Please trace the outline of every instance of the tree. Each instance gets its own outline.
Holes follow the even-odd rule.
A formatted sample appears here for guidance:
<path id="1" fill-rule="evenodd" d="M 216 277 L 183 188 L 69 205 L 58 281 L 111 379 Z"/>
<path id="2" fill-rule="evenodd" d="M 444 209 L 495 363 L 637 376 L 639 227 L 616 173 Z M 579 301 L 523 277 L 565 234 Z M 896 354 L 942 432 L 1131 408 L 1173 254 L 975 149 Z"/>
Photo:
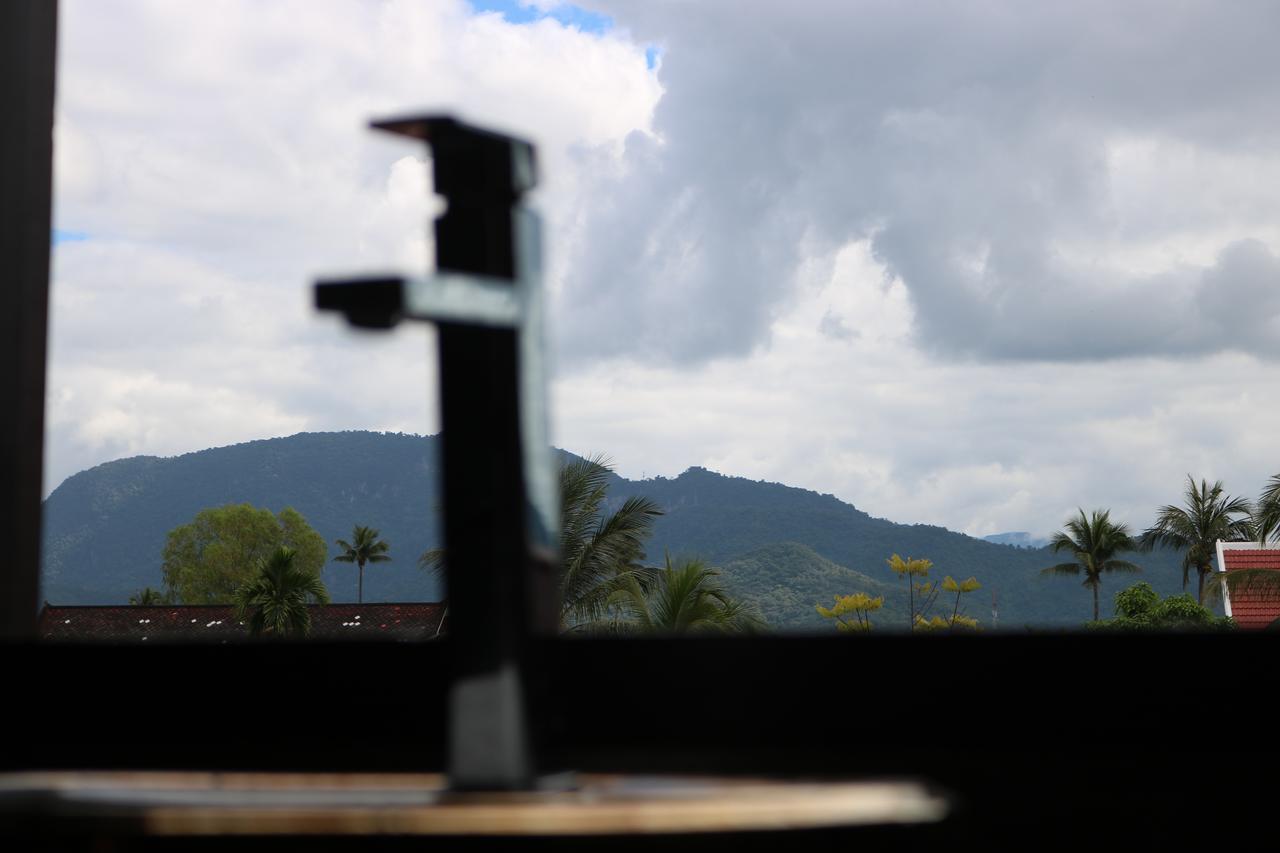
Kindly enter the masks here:
<path id="1" fill-rule="evenodd" d="M 611 626 L 616 630 L 637 630 L 649 633 L 738 632 L 753 633 L 764 629 L 767 625 L 755 608 L 730 596 L 719 582 L 719 571 L 696 559 L 685 560 L 673 565 L 668 554 L 664 569 L 652 569 L 640 572 L 628 572 L 621 575 L 605 606 L 614 618 Z"/>
<path id="2" fill-rule="evenodd" d="M 592 623 L 604 616 L 613 592 L 642 574 L 643 544 L 652 532 L 653 524 L 662 511 L 652 500 L 638 496 L 628 497 L 616 511 L 608 514 L 604 509 L 612 466 L 605 457 L 595 456 L 587 459 L 575 459 L 562 466 L 560 473 L 561 518 L 561 575 L 560 579 L 561 623 L 566 627 Z"/>
<path id="3" fill-rule="evenodd" d="M 1203 580 L 1204 593 L 1212 600 L 1221 595 L 1225 588 L 1232 595 L 1239 593 L 1260 600 L 1274 601 L 1280 598 L 1280 571 L 1264 568 L 1237 568 L 1229 572 L 1215 571 L 1211 570 Z M 1271 478 L 1253 508 L 1250 518 L 1253 536 L 1259 544 L 1273 548 L 1277 547 L 1276 537 L 1280 530 L 1280 474 Z"/>
<path id="4" fill-rule="evenodd" d="M 1182 567 L 1184 591 L 1187 586 L 1191 569 L 1198 574 L 1197 602 L 1203 605 L 1206 579 L 1212 571 L 1217 540 L 1250 540 L 1254 535 L 1251 504 L 1244 498 L 1234 498 L 1224 494 L 1222 481 L 1217 481 L 1210 487 L 1203 478 L 1198 486 L 1189 473 L 1184 506 L 1166 505 L 1159 510 L 1155 523 L 1143 533 L 1140 542 L 1141 548 L 1148 551 L 1157 546 L 1165 546 L 1185 551 Z"/>
<path id="5" fill-rule="evenodd" d="M 147 586 L 129 598 L 129 604 L 133 606 L 151 606 L 171 604 L 172 600 L 171 595 L 164 593 L 149 586 Z"/>
<path id="6" fill-rule="evenodd" d="M 973 577 L 958 582 L 948 574 L 940 584 L 928 580 L 928 574 L 934 564 L 928 559 L 903 558 L 894 553 L 886 562 L 894 573 L 906 578 L 908 585 L 908 631 L 932 631 L 979 630 L 978 620 L 961 613 L 962 596 L 981 588 L 981 584 Z M 839 631 L 866 632 L 872 629 L 870 614 L 881 609 L 884 602 L 883 596 L 873 598 L 861 592 L 848 595 L 836 595 L 833 608 L 815 605 L 817 612 L 825 618 L 833 619 Z M 935 615 L 929 617 L 929 611 L 936 601 L 941 590 L 955 594 L 951 614 L 947 616 Z"/>
<path id="7" fill-rule="evenodd" d="M 1149 584 L 1141 581 L 1116 594 L 1115 601 L 1116 618 L 1106 620 L 1096 620 L 1087 626 L 1093 629 L 1124 631 L 1199 630 L 1229 630 L 1235 626 L 1229 617 L 1219 617 L 1186 594 L 1170 597 L 1162 600 Z"/>
<path id="8" fill-rule="evenodd" d="M 287 547 L 281 547 L 257 564 L 255 576 L 237 590 L 235 596 L 236 618 L 243 621 L 247 618 L 251 635 L 256 637 L 266 633 L 277 638 L 306 636 L 310 630 L 311 621 L 307 605 L 310 600 L 322 604 L 329 603 L 329 594 L 318 573 L 303 568 L 296 563 L 297 552 Z"/>
<path id="9" fill-rule="evenodd" d="M 642 574 L 643 545 L 662 510 L 651 500 L 641 497 L 630 497 L 613 513 L 606 512 L 609 477 L 613 470 L 605 457 L 596 456 L 585 459 L 573 459 L 561 467 L 559 474 L 561 521 L 559 596 L 561 627 L 567 629 L 599 625 L 606 616 L 610 597 L 631 578 Z M 422 554 L 418 561 L 423 569 L 439 573 L 443 566 L 445 550 L 435 547 Z"/>
<path id="10" fill-rule="evenodd" d="M 881 609 L 884 602 L 883 595 L 874 598 L 863 592 L 859 592 L 848 595 L 834 595 L 835 603 L 832 608 L 826 608 L 821 605 L 815 605 L 817 612 L 825 618 L 834 619 L 838 630 L 848 632 L 866 632 L 872 629 L 870 614 Z"/>
<path id="11" fill-rule="evenodd" d="M 335 543 L 344 552 L 333 559 L 339 562 L 355 563 L 358 568 L 358 602 L 362 603 L 363 570 L 366 564 L 390 561 L 389 546 L 385 541 L 379 539 L 379 531 L 366 526 L 356 525 L 353 529 L 351 542 L 340 539 Z"/>
<path id="12" fill-rule="evenodd" d="M 1119 572 L 1141 572 L 1141 566 L 1115 557 L 1117 553 L 1136 550 L 1138 546 L 1126 525 L 1110 521 L 1109 510 L 1095 510 L 1089 515 L 1079 508 L 1078 516 L 1065 522 L 1065 530 L 1057 532 L 1051 539 L 1050 546 L 1055 553 L 1068 550 L 1075 560 L 1042 569 L 1044 575 L 1085 575 L 1083 585 L 1093 591 L 1093 620 L 1099 619 L 1099 590 L 1103 574 Z"/>
<path id="13" fill-rule="evenodd" d="M 1274 475 L 1270 479 L 1258 501 L 1252 517 L 1256 536 L 1259 542 L 1263 544 L 1280 532 L 1280 475 Z"/>
<path id="14" fill-rule="evenodd" d="M 908 558 L 905 560 L 895 553 L 887 561 L 892 571 L 906 579 L 908 591 L 908 630 L 914 630 L 934 602 L 938 593 L 936 585 L 926 580 L 933 563 L 929 560 Z M 921 577 L 925 580 L 915 580 Z"/>
<path id="15" fill-rule="evenodd" d="M 178 526 L 169 532 L 163 555 L 163 573 L 166 590 L 176 600 L 184 604 L 232 603 L 236 590 L 256 574 L 259 563 L 283 545 L 296 551 L 295 561 L 300 568 L 318 575 L 326 560 L 327 548 L 323 539 L 296 510 L 286 506 L 278 515 L 243 502 L 201 510 L 190 523 Z"/>

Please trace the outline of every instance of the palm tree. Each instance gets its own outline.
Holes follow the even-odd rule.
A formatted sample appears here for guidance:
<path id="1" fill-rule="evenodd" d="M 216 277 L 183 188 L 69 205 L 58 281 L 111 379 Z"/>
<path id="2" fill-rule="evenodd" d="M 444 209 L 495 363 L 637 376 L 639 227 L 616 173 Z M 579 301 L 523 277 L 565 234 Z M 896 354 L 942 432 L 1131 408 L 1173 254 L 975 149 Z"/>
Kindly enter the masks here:
<path id="1" fill-rule="evenodd" d="M 149 586 L 147 586 L 130 597 L 129 604 L 135 606 L 147 606 L 164 605 L 172 603 L 172 599 L 171 595 L 164 593 Z"/>
<path id="2" fill-rule="evenodd" d="M 1219 595 L 1225 587 L 1232 594 L 1241 593 L 1272 600 L 1280 597 L 1280 572 L 1270 569 L 1246 568 L 1223 572 L 1211 572 L 1205 582 L 1205 588 L 1211 595 Z M 1277 547 L 1275 539 L 1280 530 L 1280 475 L 1274 475 L 1270 480 L 1260 496 L 1251 516 L 1253 535 L 1261 546 Z"/>
<path id="3" fill-rule="evenodd" d="M 363 570 L 366 564 L 389 561 L 392 559 L 388 554 L 389 546 L 386 542 L 379 539 L 379 530 L 357 524 L 353 529 L 352 542 L 340 539 L 334 542 L 344 552 L 333 559 L 340 562 L 356 563 L 358 568 L 358 603 L 362 603 Z"/>
<path id="4" fill-rule="evenodd" d="M 1103 573 L 1138 572 L 1142 569 L 1135 564 L 1115 557 L 1118 552 L 1136 550 L 1139 546 L 1130 533 L 1126 525 L 1110 521 L 1108 510 L 1094 510 L 1089 516 L 1080 508 L 1077 517 L 1069 519 L 1064 525 L 1065 529 L 1056 533 L 1051 539 L 1050 546 L 1054 552 L 1069 551 L 1075 561 L 1062 563 L 1043 569 L 1042 575 L 1085 575 L 1084 586 L 1093 589 L 1093 621 L 1099 620 L 1099 590 Z"/>
<path id="5" fill-rule="evenodd" d="M 560 617 L 562 628 L 571 629 L 597 625 L 608 608 L 608 600 L 625 578 L 642 572 L 643 543 L 651 533 L 654 521 L 663 512 L 655 502 L 643 497 L 629 497 L 612 513 L 607 512 L 607 488 L 612 466 L 604 456 L 594 456 L 586 459 L 575 458 L 561 467 L 559 477 L 561 517 Z M 433 547 L 418 558 L 419 567 L 438 574 L 443 568 L 445 550 Z"/>
<path id="6" fill-rule="evenodd" d="M 706 632 L 757 632 L 767 626 L 755 608 L 730 596 L 718 580 L 719 572 L 699 560 L 686 560 L 673 566 L 668 554 L 665 569 L 651 569 L 638 573 L 630 573 L 620 578 L 608 601 L 609 608 L 616 617 L 611 627 L 617 630 L 637 629 L 644 632 L 671 633 Z"/>
<path id="7" fill-rule="evenodd" d="M 1259 499 L 1253 514 L 1253 519 L 1256 535 L 1259 543 L 1264 544 L 1280 530 L 1280 475 L 1274 475 L 1270 479 Z"/>
<path id="8" fill-rule="evenodd" d="M 306 636 L 310 629 L 310 617 L 307 606 L 308 600 L 327 605 L 330 596 L 319 576 L 295 565 L 296 551 L 286 547 L 280 547 L 266 558 L 259 561 L 255 576 L 235 592 L 236 618 L 243 621 L 248 616 L 250 632 L 255 637 L 267 632 L 275 637 Z"/>
<path id="9" fill-rule="evenodd" d="M 1222 481 L 1217 481 L 1210 487 L 1203 478 L 1198 486 L 1189 473 L 1184 507 L 1166 505 L 1159 510 L 1155 523 L 1142 534 L 1139 547 L 1148 551 L 1159 545 L 1186 551 L 1183 561 L 1183 590 L 1187 587 L 1190 571 L 1194 568 L 1198 575 L 1197 603 L 1203 604 L 1206 578 L 1212 572 L 1217 540 L 1248 540 L 1254 537 L 1254 526 L 1251 516 L 1252 509 L 1248 500 L 1224 495 Z"/>
<path id="10" fill-rule="evenodd" d="M 613 512 L 606 512 L 607 489 L 612 466 L 604 456 L 595 456 L 585 459 L 574 459 L 560 469 L 561 516 L 561 576 L 560 580 L 561 624 L 567 627 L 593 623 L 605 615 L 610 597 L 627 578 L 642 574 L 643 543 L 651 534 L 654 522 L 663 511 L 649 498 L 632 496 Z"/>

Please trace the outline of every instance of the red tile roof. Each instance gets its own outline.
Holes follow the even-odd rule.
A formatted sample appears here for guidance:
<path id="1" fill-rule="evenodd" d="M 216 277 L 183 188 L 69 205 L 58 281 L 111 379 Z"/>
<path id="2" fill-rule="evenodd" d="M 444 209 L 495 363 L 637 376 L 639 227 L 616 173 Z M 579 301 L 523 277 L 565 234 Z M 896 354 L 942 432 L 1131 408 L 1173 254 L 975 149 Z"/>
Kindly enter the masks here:
<path id="1" fill-rule="evenodd" d="M 250 639 L 247 628 L 234 618 L 234 608 L 228 605 L 186 606 L 56 606 L 46 604 L 39 615 L 39 638 L 52 641 L 135 642 L 230 642 Z M 434 639 L 440 631 L 445 609 L 443 603 L 403 603 L 308 605 L 312 622 L 310 640 L 376 640 L 413 641 Z"/>
<path id="2" fill-rule="evenodd" d="M 1280 595 L 1256 590 L 1240 590 L 1226 595 L 1226 611 L 1241 629 L 1265 629 L 1280 617 Z M 1280 548 L 1263 548 L 1254 543 L 1220 542 L 1218 547 L 1219 571 L 1231 572 L 1243 569 L 1263 569 L 1280 571 Z"/>

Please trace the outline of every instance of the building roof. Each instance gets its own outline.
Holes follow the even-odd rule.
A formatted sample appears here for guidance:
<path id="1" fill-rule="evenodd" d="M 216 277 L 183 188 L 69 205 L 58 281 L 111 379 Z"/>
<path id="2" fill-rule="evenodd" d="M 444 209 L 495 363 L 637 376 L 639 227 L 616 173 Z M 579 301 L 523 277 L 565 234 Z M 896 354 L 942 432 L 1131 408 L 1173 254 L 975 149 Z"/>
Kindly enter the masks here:
<path id="1" fill-rule="evenodd" d="M 129 642 L 230 642 L 250 639 L 247 627 L 234 618 L 234 608 L 230 605 L 185 606 L 181 605 L 142 606 L 128 605 L 87 606 L 58 606 L 46 604 L 39 615 L 38 635 L 41 640 L 56 641 Z M 308 605 L 312 624 L 309 639 L 333 641 L 367 640 L 416 641 L 433 639 L 439 634 L 445 613 L 444 603 L 383 603 Z"/>
<path id="2" fill-rule="evenodd" d="M 1224 591 L 1224 606 L 1226 615 L 1232 617 L 1238 627 L 1246 629 L 1264 629 L 1280 618 L 1280 595 L 1256 589 Z M 1230 542 L 1218 541 L 1217 546 L 1218 572 L 1231 572 L 1246 569 L 1260 569 L 1280 571 L 1280 545 L 1269 543 L 1265 546 L 1255 542 Z"/>

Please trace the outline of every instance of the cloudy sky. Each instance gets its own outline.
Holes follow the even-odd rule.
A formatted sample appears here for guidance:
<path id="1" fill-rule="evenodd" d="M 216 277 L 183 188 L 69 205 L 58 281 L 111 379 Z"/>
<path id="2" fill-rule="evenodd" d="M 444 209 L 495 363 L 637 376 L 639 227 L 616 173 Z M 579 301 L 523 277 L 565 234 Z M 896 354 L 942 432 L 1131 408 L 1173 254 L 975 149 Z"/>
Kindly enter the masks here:
<path id="1" fill-rule="evenodd" d="M 278 2 L 176 3 L 63 0 L 56 138 L 56 206 L 46 490 L 78 470 L 126 455 L 165 455 L 313 429 L 436 430 L 430 329 L 404 326 L 391 335 L 357 334 L 309 310 L 309 283 L 316 275 L 420 267 L 431 254 L 424 227 L 433 212 L 423 151 L 364 129 L 367 119 L 419 110 L 448 111 L 532 138 L 542 158 L 543 184 L 532 200 L 547 219 L 555 444 L 580 453 L 607 452 L 624 476 L 673 476 L 691 465 L 833 493 L 875 515 L 983 535 L 1010 530 L 1050 533 L 1078 506 L 1106 508 L 1137 527 L 1180 495 L 1186 473 L 1225 480 L 1229 491 L 1253 496 L 1280 467 L 1280 100 L 1280 5 L 1268 2 L 990 3 L 692 0 Z"/>

